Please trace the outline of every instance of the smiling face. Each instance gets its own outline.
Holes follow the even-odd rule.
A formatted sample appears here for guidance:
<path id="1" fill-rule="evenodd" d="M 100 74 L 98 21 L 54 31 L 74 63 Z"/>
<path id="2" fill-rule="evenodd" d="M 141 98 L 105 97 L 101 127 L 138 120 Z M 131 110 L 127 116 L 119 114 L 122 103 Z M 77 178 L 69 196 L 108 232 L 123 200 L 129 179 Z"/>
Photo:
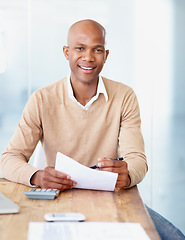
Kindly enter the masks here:
<path id="1" fill-rule="evenodd" d="M 69 62 L 71 70 L 71 82 L 78 81 L 84 84 L 89 84 L 93 83 L 98 80 L 99 75 L 107 58 L 109 51 L 105 49 L 105 30 L 101 25 L 96 22 L 89 20 L 85 20 L 76 23 L 70 28 L 68 36 L 68 46 L 63 48 L 64 54 L 66 58 Z"/>

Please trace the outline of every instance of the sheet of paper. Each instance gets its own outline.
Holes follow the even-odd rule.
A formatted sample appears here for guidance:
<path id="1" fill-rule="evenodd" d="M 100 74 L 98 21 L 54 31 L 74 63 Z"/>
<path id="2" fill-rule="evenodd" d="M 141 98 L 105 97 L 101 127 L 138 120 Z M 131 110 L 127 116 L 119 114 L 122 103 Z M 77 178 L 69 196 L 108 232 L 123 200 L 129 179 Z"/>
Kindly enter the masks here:
<path id="1" fill-rule="evenodd" d="M 64 173 L 66 173 L 70 175 L 72 180 L 76 181 L 77 183 L 76 188 L 99 190 L 114 191 L 118 175 L 117 173 L 108 172 L 104 171 L 100 171 L 95 169 L 92 169 L 81 164 L 67 156 L 59 152 L 58 151 L 56 158 L 56 160 L 55 169 Z"/>
<path id="2" fill-rule="evenodd" d="M 43 222 L 29 222 L 28 236 L 28 240 L 68 240 L 105 240 L 103 239 L 110 240 L 136 240 L 140 239 L 144 240 L 148 240 L 150 239 L 142 227 L 139 223 L 132 223 L 110 222 L 91 222 L 77 223 L 57 222 L 53 223 Z"/>

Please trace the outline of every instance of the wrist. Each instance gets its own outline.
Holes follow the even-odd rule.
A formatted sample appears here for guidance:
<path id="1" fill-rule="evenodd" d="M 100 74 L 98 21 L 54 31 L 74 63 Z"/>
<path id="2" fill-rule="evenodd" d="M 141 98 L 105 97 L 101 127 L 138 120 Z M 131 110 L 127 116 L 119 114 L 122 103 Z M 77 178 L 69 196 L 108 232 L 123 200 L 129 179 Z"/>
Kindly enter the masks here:
<path id="1" fill-rule="evenodd" d="M 35 172 L 32 176 L 30 180 L 30 183 L 31 185 L 39 187 L 40 185 L 40 180 L 41 176 L 40 178 L 42 171 L 43 170 L 39 170 Z"/>
<path id="2" fill-rule="evenodd" d="M 126 183 L 126 188 L 130 188 L 129 187 L 131 184 L 131 178 L 129 174 L 128 173 L 127 185 Z"/>

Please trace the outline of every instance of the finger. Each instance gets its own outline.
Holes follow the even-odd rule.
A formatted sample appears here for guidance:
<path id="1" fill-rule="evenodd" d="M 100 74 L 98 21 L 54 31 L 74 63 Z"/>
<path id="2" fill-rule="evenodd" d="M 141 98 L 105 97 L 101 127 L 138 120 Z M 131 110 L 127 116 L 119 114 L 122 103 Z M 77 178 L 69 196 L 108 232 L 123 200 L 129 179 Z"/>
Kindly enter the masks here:
<path id="1" fill-rule="evenodd" d="M 53 182 L 48 182 L 44 184 L 44 188 L 49 189 L 57 189 L 61 191 L 65 191 L 64 190 L 73 188 L 75 186 L 71 186 L 59 183 Z"/>
<path id="2" fill-rule="evenodd" d="M 121 174 L 125 174 L 127 175 L 128 173 L 127 164 L 124 163 L 119 166 L 108 166 L 104 165 L 101 167 L 99 167 L 99 170 L 107 171 L 116 173 Z"/>
<path id="3" fill-rule="evenodd" d="M 71 188 L 76 185 L 76 182 L 72 180 L 71 180 L 69 175 L 56 171 L 55 169 L 51 167 L 48 167 L 44 169 L 42 179 L 42 186 L 51 188 L 64 189 Z"/>
<path id="4" fill-rule="evenodd" d="M 100 159 L 98 162 L 98 166 L 99 168 L 106 167 L 120 167 L 124 166 L 126 169 L 127 165 L 125 161 L 118 161 L 110 159 L 108 160 L 104 158 L 105 159 Z"/>
<path id="5" fill-rule="evenodd" d="M 62 181 L 59 182 L 54 179 L 53 180 L 50 178 L 43 178 L 42 181 L 41 187 L 44 188 L 48 189 L 49 188 L 54 189 L 58 189 L 62 191 L 62 190 L 69 189 L 73 188 L 76 184 L 76 182 L 72 181 L 70 183 Z"/>
<path id="6" fill-rule="evenodd" d="M 116 186 L 117 189 L 121 189 L 127 187 L 129 187 L 130 184 L 129 179 L 127 179 L 123 181 L 117 181 Z"/>
<path id="7" fill-rule="evenodd" d="M 51 167 L 47 168 L 46 168 L 44 172 L 44 176 L 45 178 L 49 178 L 50 180 L 51 181 L 67 185 L 74 185 L 74 183 L 77 183 L 75 181 L 71 180 L 71 176 L 69 175 L 58 171 L 53 168 L 49 168 Z"/>
<path id="8" fill-rule="evenodd" d="M 72 177 L 68 174 L 66 174 L 56 170 L 55 169 L 54 167 L 46 167 L 45 169 L 44 167 L 44 172 L 46 172 L 50 175 L 56 178 L 69 179 Z"/>
<path id="9" fill-rule="evenodd" d="M 120 176 L 126 176 L 126 178 L 129 173 L 130 172 L 126 169 L 120 168 L 107 167 L 105 168 L 99 168 L 100 171 L 106 171 L 116 173 L 118 173 L 118 179 L 122 177 Z"/>
<path id="10" fill-rule="evenodd" d="M 110 161 L 111 159 L 112 158 L 108 158 L 104 157 L 105 158 L 98 158 L 98 163 L 105 162 L 106 161 Z"/>
<path id="11" fill-rule="evenodd" d="M 99 167 L 99 170 L 104 171 L 112 172 L 115 173 L 119 173 L 120 172 L 119 168 L 112 167 L 108 167 L 104 166 L 105 167 Z"/>
<path id="12" fill-rule="evenodd" d="M 129 175 L 130 174 L 126 174 L 122 175 L 118 175 L 117 183 L 116 184 L 116 188 L 120 188 L 129 187 L 131 182 Z"/>
<path id="13" fill-rule="evenodd" d="M 125 178 L 120 181 L 118 180 L 116 183 L 116 188 L 120 188 L 120 189 L 128 186 L 128 178 Z"/>
<path id="14" fill-rule="evenodd" d="M 44 172 L 43 175 L 43 181 L 46 182 L 51 182 L 61 184 L 70 186 L 74 186 L 74 185 L 76 182 L 70 179 L 67 179 L 65 175 L 64 174 L 63 178 L 60 177 L 59 179 L 58 177 L 48 174 L 48 172 Z"/>

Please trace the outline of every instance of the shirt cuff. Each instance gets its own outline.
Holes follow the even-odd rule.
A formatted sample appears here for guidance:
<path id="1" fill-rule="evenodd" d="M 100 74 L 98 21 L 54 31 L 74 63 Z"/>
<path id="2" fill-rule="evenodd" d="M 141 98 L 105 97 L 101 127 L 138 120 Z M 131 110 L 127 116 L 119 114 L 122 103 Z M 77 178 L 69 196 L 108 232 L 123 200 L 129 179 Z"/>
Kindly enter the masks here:
<path id="1" fill-rule="evenodd" d="M 38 171 L 39 171 L 39 169 L 37 170 L 30 176 L 29 183 L 31 187 L 39 187 L 35 185 L 33 185 L 31 184 L 31 180 L 34 174 Z"/>

